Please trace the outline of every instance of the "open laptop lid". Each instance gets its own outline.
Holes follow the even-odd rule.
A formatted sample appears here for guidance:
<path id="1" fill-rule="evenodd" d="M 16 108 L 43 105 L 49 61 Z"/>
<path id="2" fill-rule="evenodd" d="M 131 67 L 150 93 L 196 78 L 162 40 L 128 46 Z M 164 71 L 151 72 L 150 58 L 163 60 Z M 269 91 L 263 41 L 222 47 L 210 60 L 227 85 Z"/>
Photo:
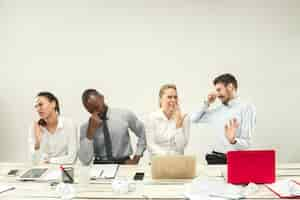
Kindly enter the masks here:
<path id="1" fill-rule="evenodd" d="M 227 153 L 227 179 L 229 183 L 236 184 L 246 184 L 251 182 L 256 183 L 271 183 L 275 182 L 275 150 L 248 150 L 246 151 L 231 151 Z"/>

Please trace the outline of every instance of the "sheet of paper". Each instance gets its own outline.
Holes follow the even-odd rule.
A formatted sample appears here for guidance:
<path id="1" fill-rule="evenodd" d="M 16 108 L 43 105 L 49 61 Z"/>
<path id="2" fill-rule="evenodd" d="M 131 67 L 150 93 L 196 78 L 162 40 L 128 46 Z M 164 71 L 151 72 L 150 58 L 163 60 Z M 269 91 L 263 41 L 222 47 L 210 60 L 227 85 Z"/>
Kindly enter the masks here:
<path id="1" fill-rule="evenodd" d="M 1 193 L 15 189 L 15 187 L 7 185 L 4 185 L 0 184 L 0 193 Z"/>
<path id="2" fill-rule="evenodd" d="M 188 197 L 192 199 L 241 199 L 245 196 L 242 195 L 242 187 L 226 183 L 224 180 L 217 180 L 202 178 L 196 178 L 192 183 L 188 184 L 186 184 L 185 196 Z"/>
<path id="3" fill-rule="evenodd" d="M 46 181 L 55 180 L 60 180 L 62 176 L 62 173 L 60 169 L 58 168 L 56 169 L 48 169 L 48 170 L 45 175 L 44 175 L 42 179 Z"/>
<path id="4" fill-rule="evenodd" d="M 287 180 L 280 180 L 275 182 L 275 183 L 271 184 L 267 184 L 265 185 L 275 193 L 281 197 L 289 197 L 300 196 L 300 185 L 295 182 L 294 181 L 290 179 L 285 179 Z"/>

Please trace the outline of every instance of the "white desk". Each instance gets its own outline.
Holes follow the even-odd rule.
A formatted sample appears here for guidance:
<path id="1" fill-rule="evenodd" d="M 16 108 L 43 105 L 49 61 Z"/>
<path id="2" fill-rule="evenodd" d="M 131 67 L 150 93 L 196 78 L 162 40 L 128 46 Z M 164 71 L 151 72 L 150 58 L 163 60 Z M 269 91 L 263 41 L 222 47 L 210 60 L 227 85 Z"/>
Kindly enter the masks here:
<path id="1" fill-rule="evenodd" d="M 149 166 L 137 166 L 121 165 L 118 172 L 117 177 L 127 177 L 132 179 L 136 171 L 145 171 L 145 177 L 143 182 L 137 182 L 136 191 L 123 195 L 114 194 L 111 187 L 110 181 L 91 183 L 87 185 L 73 184 L 76 191 L 76 199 L 184 199 L 185 183 L 191 182 L 191 180 L 168 180 L 160 181 L 151 179 L 150 168 Z M 26 182 L 16 181 L 16 177 L 9 177 L 6 175 L 9 169 L 24 169 L 29 167 L 24 164 L 16 163 L 0 163 L 0 183 L 13 185 L 17 189 L 0 194 L 0 199 L 32 200 L 33 199 L 43 199 L 48 200 L 59 199 L 58 195 L 49 183 Z M 215 179 L 223 179 L 220 175 L 226 170 L 226 166 L 210 166 L 200 165 L 198 168 L 198 175 L 215 177 Z M 299 176 L 279 176 L 278 179 L 284 179 L 282 178 L 292 177 L 296 180 L 300 180 L 300 164 L 285 164 L 281 165 L 278 165 L 277 170 L 279 170 L 281 174 L 288 173 L 293 169 L 295 173 L 297 172 Z M 278 199 L 275 195 L 264 186 L 260 184 L 258 192 L 254 195 L 248 196 L 249 199 Z M 75 170 L 75 177 L 78 167 L 80 166 L 74 166 Z"/>

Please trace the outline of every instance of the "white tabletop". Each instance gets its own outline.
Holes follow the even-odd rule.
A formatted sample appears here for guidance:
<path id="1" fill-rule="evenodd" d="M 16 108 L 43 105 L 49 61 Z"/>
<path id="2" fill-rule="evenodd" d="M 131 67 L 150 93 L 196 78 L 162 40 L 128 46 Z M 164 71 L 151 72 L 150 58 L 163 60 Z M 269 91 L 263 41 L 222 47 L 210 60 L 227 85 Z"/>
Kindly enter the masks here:
<path id="1" fill-rule="evenodd" d="M 193 180 L 153 180 L 151 177 L 150 165 L 141 166 L 129 165 L 121 165 L 117 174 L 117 178 L 126 178 L 131 181 L 136 171 L 137 172 L 145 171 L 145 177 L 143 181 L 136 181 L 136 191 L 121 195 L 114 193 L 111 186 L 111 180 L 108 180 L 92 182 L 87 185 L 82 185 L 77 183 L 73 184 L 76 192 L 76 199 L 184 199 L 185 183 L 189 183 Z M 0 194 L 0 199 L 18 199 L 22 200 L 37 199 L 60 199 L 59 196 L 53 187 L 51 187 L 49 182 L 36 182 L 26 181 L 28 182 L 17 181 L 15 177 L 11 177 L 7 176 L 7 172 L 11 169 L 16 169 L 23 170 L 30 167 L 28 165 L 20 163 L 0 163 L 0 184 L 11 185 L 16 187 L 16 189 L 11 191 L 5 192 Z M 277 179 L 291 178 L 300 181 L 300 164 L 281 164 L 277 166 Z M 226 165 L 221 166 L 215 165 L 216 166 L 198 165 L 197 174 L 198 176 L 209 177 L 216 179 L 224 179 L 223 175 L 226 170 Z M 247 199 L 277 199 L 277 197 L 263 185 L 259 185 L 258 191 L 253 195 L 247 197 Z M 78 165 L 74 165 L 75 173 L 75 178 L 80 166 Z M 54 165 L 47 165 L 47 167 L 59 167 Z"/>

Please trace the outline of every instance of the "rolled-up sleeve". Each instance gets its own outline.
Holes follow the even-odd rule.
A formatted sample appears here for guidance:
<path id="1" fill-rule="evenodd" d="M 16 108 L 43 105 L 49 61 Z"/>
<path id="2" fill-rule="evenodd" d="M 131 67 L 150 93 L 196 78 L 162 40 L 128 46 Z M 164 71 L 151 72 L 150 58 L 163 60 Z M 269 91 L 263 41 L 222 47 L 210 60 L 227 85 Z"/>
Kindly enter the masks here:
<path id="1" fill-rule="evenodd" d="M 94 153 L 94 151 L 93 140 L 88 139 L 87 136 L 88 123 L 83 125 L 80 128 L 80 147 L 78 152 L 79 160 L 85 165 L 89 165 L 93 159 Z"/>
<path id="2" fill-rule="evenodd" d="M 28 133 L 28 159 L 32 162 L 36 162 L 40 160 L 41 158 L 41 150 L 43 143 L 40 144 L 40 149 L 36 150 L 35 149 L 35 137 L 34 128 L 34 124 L 33 124 L 31 125 L 30 125 Z"/>
<path id="3" fill-rule="evenodd" d="M 196 123 L 206 123 L 211 121 L 212 119 L 213 113 L 214 115 L 215 110 L 209 110 L 209 105 L 206 103 L 204 103 L 200 111 L 194 112 L 190 114 L 190 118 L 191 122 Z"/>
<path id="4" fill-rule="evenodd" d="M 256 125 L 256 110 L 254 106 L 255 105 L 249 105 L 244 109 L 242 111 L 242 118 L 240 124 L 240 132 L 237 133 L 236 140 L 237 141 L 233 146 L 234 148 L 238 150 L 248 149 L 251 145 L 251 137 Z"/>
<path id="5" fill-rule="evenodd" d="M 138 119 L 135 114 L 129 111 L 128 118 L 129 127 L 138 138 L 136 151 L 135 154 L 135 155 L 142 156 L 146 148 L 146 141 L 145 128 L 143 122 Z"/>
<path id="6" fill-rule="evenodd" d="M 183 127 L 175 130 L 174 138 L 173 138 L 177 151 L 182 151 L 187 145 L 189 140 L 190 128 L 190 120 L 189 116 L 186 116 L 183 123 Z"/>

